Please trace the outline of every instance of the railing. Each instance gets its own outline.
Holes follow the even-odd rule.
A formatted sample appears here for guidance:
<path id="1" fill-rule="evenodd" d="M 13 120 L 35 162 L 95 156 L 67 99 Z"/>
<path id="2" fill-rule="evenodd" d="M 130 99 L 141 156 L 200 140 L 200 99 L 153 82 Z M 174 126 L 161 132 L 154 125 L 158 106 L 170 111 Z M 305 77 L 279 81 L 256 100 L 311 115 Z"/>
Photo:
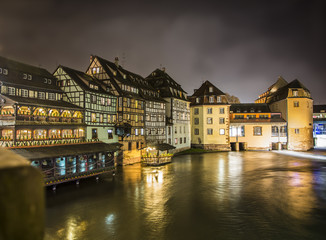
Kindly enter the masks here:
<path id="1" fill-rule="evenodd" d="M 114 170 L 115 166 L 114 165 L 114 159 L 107 162 L 105 162 L 98 160 L 92 163 L 84 164 L 86 163 L 78 163 L 71 165 L 67 167 L 54 166 L 50 168 L 41 170 L 44 176 L 45 185 L 47 186 L 69 181 L 77 180 L 82 178 L 86 178 L 92 176 L 97 175 Z"/>
<path id="2" fill-rule="evenodd" d="M 165 164 L 173 162 L 172 161 L 172 156 L 142 156 L 142 163 L 149 165 L 161 165 Z"/>
<path id="3" fill-rule="evenodd" d="M 17 115 L 16 119 L 17 121 L 30 122 L 45 122 L 64 123 L 83 123 L 83 119 L 81 118 L 66 117 L 52 116 L 34 115 Z"/>

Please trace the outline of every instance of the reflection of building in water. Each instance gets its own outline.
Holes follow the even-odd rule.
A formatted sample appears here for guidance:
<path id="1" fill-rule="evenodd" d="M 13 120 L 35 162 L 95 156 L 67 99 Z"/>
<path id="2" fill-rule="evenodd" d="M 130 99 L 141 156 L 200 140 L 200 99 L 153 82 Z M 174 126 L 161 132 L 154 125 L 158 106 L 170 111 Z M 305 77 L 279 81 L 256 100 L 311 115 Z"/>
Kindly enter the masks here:
<path id="1" fill-rule="evenodd" d="M 136 183 L 141 182 L 142 173 L 141 164 L 136 164 L 132 165 L 126 166 L 122 168 L 123 170 L 123 181 L 125 182 Z"/>

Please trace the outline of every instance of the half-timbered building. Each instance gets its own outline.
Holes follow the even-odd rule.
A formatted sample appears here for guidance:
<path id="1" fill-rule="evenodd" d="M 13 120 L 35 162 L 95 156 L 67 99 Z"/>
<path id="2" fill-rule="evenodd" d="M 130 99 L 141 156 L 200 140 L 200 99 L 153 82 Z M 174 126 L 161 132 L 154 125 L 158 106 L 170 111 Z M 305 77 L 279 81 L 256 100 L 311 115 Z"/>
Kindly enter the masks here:
<path id="1" fill-rule="evenodd" d="M 116 130 L 119 138 L 119 142 L 123 144 L 123 156 L 122 154 L 123 164 L 129 164 L 139 162 L 141 158 L 139 150 L 145 146 L 145 100 L 141 94 L 141 86 L 145 89 L 152 89 L 151 85 L 146 86 L 146 82 L 139 75 L 133 74 L 120 66 L 117 57 L 114 63 L 97 56 L 91 56 L 90 65 L 87 70 L 87 73 L 95 77 L 103 84 L 118 98 L 117 105 L 117 119 Z"/>
<path id="2" fill-rule="evenodd" d="M 45 185 L 54 185 L 62 182 L 76 180 L 110 171 L 114 168 L 114 152 L 118 151 L 121 144 L 117 143 L 106 144 L 97 140 L 85 141 L 85 135 L 86 125 L 84 119 L 85 112 L 83 107 L 64 100 L 70 100 L 68 96 L 57 86 L 57 79 L 45 69 L 25 64 L 15 61 L 0 57 L 0 146 L 9 148 L 14 151 L 30 160 L 32 165 L 38 168 L 44 173 Z"/>
<path id="3" fill-rule="evenodd" d="M 85 111 L 86 135 L 86 139 L 99 139 L 99 140 L 107 143 L 118 142 L 118 140 L 114 126 L 116 122 L 116 105 L 117 99 L 114 95 L 110 93 L 110 88 L 103 87 L 103 84 L 93 77 L 85 73 L 63 66 L 59 66 L 54 73 L 54 76 L 58 79 L 57 84 L 65 93 L 63 100 L 68 101 L 84 109 Z"/>
<path id="4" fill-rule="evenodd" d="M 157 69 L 150 74 L 146 79 L 150 84 L 158 90 L 159 94 L 166 102 L 165 112 L 166 118 L 166 142 L 176 147 L 173 151 L 176 152 L 183 150 L 189 149 L 191 144 L 190 133 L 190 104 L 187 98 L 186 92 L 182 88 L 181 86 L 166 73 L 164 68 L 162 69 Z"/>

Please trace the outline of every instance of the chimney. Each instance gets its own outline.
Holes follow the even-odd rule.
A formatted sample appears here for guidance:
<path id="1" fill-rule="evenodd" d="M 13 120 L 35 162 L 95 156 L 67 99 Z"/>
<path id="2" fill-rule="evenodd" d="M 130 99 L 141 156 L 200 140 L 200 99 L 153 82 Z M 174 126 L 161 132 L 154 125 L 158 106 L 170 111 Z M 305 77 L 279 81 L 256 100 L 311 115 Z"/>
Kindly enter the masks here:
<path id="1" fill-rule="evenodd" d="M 115 57 L 115 64 L 118 68 L 119 66 L 119 58 L 117 57 Z"/>
<path id="2" fill-rule="evenodd" d="M 92 55 L 90 55 L 90 62 L 91 64 L 94 59 L 94 56 Z"/>

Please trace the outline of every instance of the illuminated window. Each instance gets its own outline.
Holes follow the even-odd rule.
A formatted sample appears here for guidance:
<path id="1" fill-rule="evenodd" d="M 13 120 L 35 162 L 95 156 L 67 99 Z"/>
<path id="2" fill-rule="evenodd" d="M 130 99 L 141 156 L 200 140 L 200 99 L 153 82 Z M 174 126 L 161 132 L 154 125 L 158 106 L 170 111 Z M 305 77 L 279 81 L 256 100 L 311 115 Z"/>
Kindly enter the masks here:
<path id="1" fill-rule="evenodd" d="M 178 138 L 175 138 L 175 144 L 178 144 Z"/>
<path id="2" fill-rule="evenodd" d="M 11 95 L 15 95 L 15 88 L 13 87 L 8 87 L 8 94 Z"/>
<path id="3" fill-rule="evenodd" d="M 92 139 L 97 139 L 98 137 L 97 128 L 93 128 L 92 131 Z"/>
<path id="4" fill-rule="evenodd" d="M 221 97 L 219 95 L 217 98 L 217 102 L 220 103 L 221 101 Z"/>
<path id="5" fill-rule="evenodd" d="M 21 90 L 22 97 L 28 97 L 28 90 L 24 89 Z"/>
<path id="6" fill-rule="evenodd" d="M 96 95 L 91 95 L 91 103 L 92 103 L 96 104 L 97 100 L 97 99 Z"/>
<path id="7" fill-rule="evenodd" d="M 221 135 L 225 135 L 225 129 L 221 128 L 220 130 L 219 128 L 219 134 Z"/>
<path id="8" fill-rule="evenodd" d="M 209 87 L 209 92 L 213 92 L 213 87 Z"/>
<path id="9" fill-rule="evenodd" d="M 200 103 L 200 98 L 196 98 L 196 103 Z"/>
<path id="10" fill-rule="evenodd" d="M 137 137 L 138 133 L 138 129 L 135 129 L 135 134 Z"/>
<path id="11" fill-rule="evenodd" d="M 55 94 L 53 93 L 49 93 L 48 95 L 48 99 L 51 100 L 55 100 Z"/>
<path id="12" fill-rule="evenodd" d="M 111 103 L 111 98 L 108 98 L 107 101 L 107 105 L 110 106 L 112 102 Z"/>
<path id="13" fill-rule="evenodd" d="M 214 98 L 215 97 L 211 96 L 209 98 L 209 103 L 214 103 Z"/>
<path id="14" fill-rule="evenodd" d="M 91 113 L 91 122 L 96 122 L 96 113 Z"/>
<path id="15" fill-rule="evenodd" d="M 298 91 L 297 90 L 293 90 L 293 92 L 292 90 L 293 96 L 298 96 Z"/>
<path id="16" fill-rule="evenodd" d="M 41 99 L 45 99 L 45 92 L 38 92 L 38 98 Z"/>
<path id="17" fill-rule="evenodd" d="M 113 130 L 109 129 L 108 132 L 108 139 L 113 139 Z"/>
<path id="18" fill-rule="evenodd" d="M 101 97 L 100 101 L 101 103 L 101 105 L 105 105 L 105 98 Z"/>
<path id="19" fill-rule="evenodd" d="M 295 134 L 299 134 L 300 132 L 300 130 L 298 129 L 293 129 L 295 130 Z"/>
<path id="20" fill-rule="evenodd" d="M 103 123 L 104 119 L 104 118 L 103 114 L 100 114 L 100 122 Z"/>
<path id="21" fill-rule="evenodd" d="M 262 127 L 254 127 L 253 130 L 253 135 L 256 136 L 261 136 L 262 134 Z"/>
<path id="22" fill-rule="evenodd" d="M 212 124 L 213 122 L 213 118 L 207 118 L 207 124 Z"/>
<path id="23" fill-rule="evenodd" d="M 277 137 L 279 134 L 279 130 L 278 126 L 272 126 L 272 135 L 273 137 Z"/>

